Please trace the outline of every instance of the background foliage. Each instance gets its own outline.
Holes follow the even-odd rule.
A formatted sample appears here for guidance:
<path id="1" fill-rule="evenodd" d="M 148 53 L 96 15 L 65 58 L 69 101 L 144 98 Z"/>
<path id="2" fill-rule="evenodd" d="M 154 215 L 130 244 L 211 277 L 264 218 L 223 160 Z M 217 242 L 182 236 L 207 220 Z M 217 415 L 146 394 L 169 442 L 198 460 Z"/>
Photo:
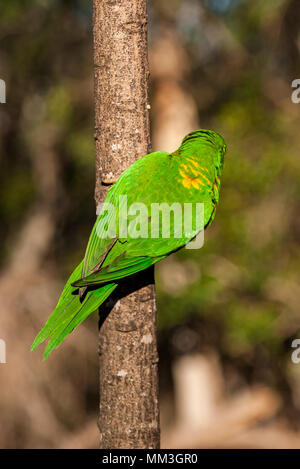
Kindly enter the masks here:
<path id="1" fill-rule="evenodd" d="M 218 358 L 225 381 L 225 395 L 231 395 L 244 387 L 260 384 L 271 388 L 283 402 L 278 417 L 296 431 L 299 424 L 300 367 L 291 363 L 291 341 L 300 335 L 299 296 L 300 250 L 299 246 L 300 162 L 299 106 L 291 102 L 291 80 L 299 78 L 300 26 L 300 4 L 295 0 L 278 0 L 271 2 L 260 0 L 152 0 L 149 5 L 150 53 L 153 70 L 151 85 L 153 141 L 158 142 L 159 126 L 171 124 L 165 109 L 177 99 L 161 91 L 161 79 L 173 80 L 184 94 L 201 127 L 219 131 L 228 143 L 219 208 L 214 224 L 206 233 L 205 246 L 200 250 L 183 250 L 160 265 L 156 273 L 160 332 L 162 396 L 173 395 L 171 365 L 181 356 L 212 351 Z M 8 344 L 7 365 L 1 367 L 0 411 L 3 423 L 0 427 L 0 447 L 43 447 L 90 445 L 91 435 L 82 443 L 97 412 L 97 336 L 94 316 L 45 364 L 41 366 L 39 353 L 30 356 L 29 345 L 53 306 L 66 277 L 82 256 L 95 215 L 93 198 L 94 170 L 91 2 L 62 0 L 12 0 L 0 4 L 0 76 L 7 83 L 7 103 L 0 106 L 0 235 L 2 306 L 0 314 L 0 335 Z M 178 45 L 178 56 L 175 69 L 164 72 L 164 53 L 154 48 L 168 33 Z M 166 137 L 163 150 L 172 150 Z M 179 106 L 176 115 L 183 119 L 184 113 Z M 174 418 L 174 414 L 166 412 L 166 420 Z"/>

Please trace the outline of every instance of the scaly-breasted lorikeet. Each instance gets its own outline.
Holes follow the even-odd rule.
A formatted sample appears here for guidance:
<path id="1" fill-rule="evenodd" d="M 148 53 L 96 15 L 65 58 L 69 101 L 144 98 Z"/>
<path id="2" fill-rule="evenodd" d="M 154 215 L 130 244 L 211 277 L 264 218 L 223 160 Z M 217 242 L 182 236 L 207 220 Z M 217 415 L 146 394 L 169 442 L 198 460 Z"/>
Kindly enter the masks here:
<path id="1" fill-rule="evenodd" d="M 67 282 L 55 309 L 43 328 L 37 336 L 32 346 L 32 350 L 49 337 L 49 341 L 44 354 L 45 359 L 54 348 L 58 347 L 66 336 L 105 301 L 123 279 L 149 267 L 185 245 L 213 221 L 217 204 L 219 199 L 220 177 L 223 166 L 226 143 L 220 135 L 210 130 L 199 129 L 187 135 L 178 149 L 172 153 L 164 152 L 153 152 L 139 159 L 126 170 L 108 192 L 102 211 L 98 217 L 91 234 L 83 261 L 77 266 Z M 193 211 L 187 212 L 189 229 L 183 230 L 183 218 L 186 224 L 186 217 L 170 217 L 167 231 L 163 226 L 163 216 L 153 217 L 152 208 L 163 207 L 173 207 L 173 203 L 179 207 L 203 204 L 204 215 L 200 221 Z"/>

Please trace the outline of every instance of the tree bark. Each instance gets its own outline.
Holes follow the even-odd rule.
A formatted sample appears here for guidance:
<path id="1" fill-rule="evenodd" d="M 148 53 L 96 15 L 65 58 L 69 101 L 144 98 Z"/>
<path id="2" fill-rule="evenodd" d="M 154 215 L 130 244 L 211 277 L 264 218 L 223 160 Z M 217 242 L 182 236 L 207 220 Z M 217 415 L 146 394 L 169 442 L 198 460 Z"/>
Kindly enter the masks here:
<path id="1" fill-rule="evenodd" d="M 95 90 L 96 187 L 95 196 L 97 207 L 103 201 L 110 184 L 136 159 L 150 152 L 149 110 L 148 82 L 149 74 L 148 64 L 146 0 L 93 0 L 93 7 Z M 158 363 L 156 332 L 156 317 L 153 268 L 127 281 L 115 291 L 117 295 L 105 305 L 105 312 L 101 308 L 99 349 L 100 363 L 100 406 L 99 423 L 101 448 L 159 448 Z"/>

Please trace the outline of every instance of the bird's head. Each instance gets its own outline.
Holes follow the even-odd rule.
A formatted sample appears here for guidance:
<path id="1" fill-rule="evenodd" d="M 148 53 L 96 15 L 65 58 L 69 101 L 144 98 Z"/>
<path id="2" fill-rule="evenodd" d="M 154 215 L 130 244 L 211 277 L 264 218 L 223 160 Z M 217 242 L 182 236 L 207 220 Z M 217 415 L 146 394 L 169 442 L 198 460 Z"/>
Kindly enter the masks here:
<path id="1" fill-rule="evenodd" d="M 218 175 L 220 175 L 222 171 L 224 162 L 224 157 L 226 150 L 226 143 L 221 135 L 211 130 L 203 129 L 199 129 L 192 132 L 185 136 L 180 147 L 183 150 L 189 147 L 193 147 L 201 151 L 201 147 L 209 147 L 214 150 L 213 153 L 213 162 L 216 168 Z"/>

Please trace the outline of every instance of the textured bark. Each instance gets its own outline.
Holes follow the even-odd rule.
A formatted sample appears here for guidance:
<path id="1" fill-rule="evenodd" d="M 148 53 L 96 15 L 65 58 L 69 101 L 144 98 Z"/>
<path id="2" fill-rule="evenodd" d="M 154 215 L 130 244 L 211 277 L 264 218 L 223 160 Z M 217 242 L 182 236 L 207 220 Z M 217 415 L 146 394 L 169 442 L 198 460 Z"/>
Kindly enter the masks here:
<path id="1" fill-rule="evenodd" d="M 103 201 L 108 187 L 124 170 L 138 158 L 149 152 L 150 147 L 148 88 L 147 23 L 146 0 L 94 0 L 94 55 L 95 77 L 95 129 L 96 151 L 96 182 L 95 197 L 97 205 Z M 106 304 L 105 319 L 101 308 L 99 349 L 100 363 L 100 408 L 99 423 L 101 448 L 159 448 L 158 373 L 158 360 L 156 334 L 156 318 L 153 269 L 126 281 L 117 291 L 117 295 Z"/>

